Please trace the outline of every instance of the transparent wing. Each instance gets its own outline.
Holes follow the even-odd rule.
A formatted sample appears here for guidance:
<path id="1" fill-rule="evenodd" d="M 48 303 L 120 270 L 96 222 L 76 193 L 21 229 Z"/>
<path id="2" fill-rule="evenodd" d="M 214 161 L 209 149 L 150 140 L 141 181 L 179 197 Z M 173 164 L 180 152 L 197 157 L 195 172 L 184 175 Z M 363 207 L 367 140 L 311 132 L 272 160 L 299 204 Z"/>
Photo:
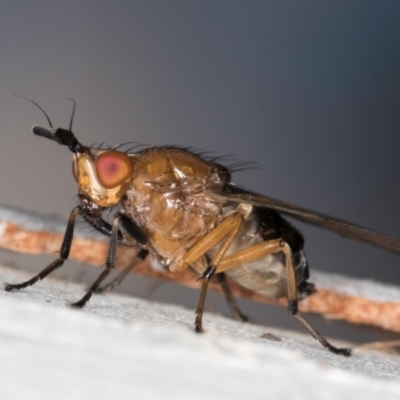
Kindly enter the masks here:
<path id="1" fill-rule="evenodd" d="M 222 193 L 215 193 L 228 201 L 238 203 L 248 203 L 257 206 L 264 207 L 278 211 L 303 221 L 332 231 L 340 235 L 368 243 L 373 245 L 395 253 L 400 254 L 400 240 L 388 237 L 379 233 L 368 230 L 337 219 L 286 203 L 275 199 L 259 195 L 239 188 L 228 183 Z"/>

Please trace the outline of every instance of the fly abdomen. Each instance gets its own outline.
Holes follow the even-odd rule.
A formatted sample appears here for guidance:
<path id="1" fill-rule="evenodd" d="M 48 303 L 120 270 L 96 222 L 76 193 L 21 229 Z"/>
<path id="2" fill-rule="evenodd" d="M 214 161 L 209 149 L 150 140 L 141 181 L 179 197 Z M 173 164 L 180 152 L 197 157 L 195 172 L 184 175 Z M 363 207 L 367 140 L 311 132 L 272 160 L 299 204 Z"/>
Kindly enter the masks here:
<path id="1" fill-rule="evenodd" d="M 244 221 L 229 250 L 228 255 L 251 247 L 259 243 L 279 239 L 287 243 L 292 251 L 293 261 L 296 276 L 296 280 L 299 300 L 314 292 L 314 284 L 307 282 L 309 275 L 308 265 L 303 251 L 304 241 L 303 237 L 299 231 L 283 218 L 276 211 L 261 207 L 254 207 L 248 221 Z M 272 298 L 288 297 L 287 281 L 286 260 L 283 252 L 277 252 L 268 255 L 258 260 L 246 263 L 230 269 L 225 273 L 242 286 Z"/>

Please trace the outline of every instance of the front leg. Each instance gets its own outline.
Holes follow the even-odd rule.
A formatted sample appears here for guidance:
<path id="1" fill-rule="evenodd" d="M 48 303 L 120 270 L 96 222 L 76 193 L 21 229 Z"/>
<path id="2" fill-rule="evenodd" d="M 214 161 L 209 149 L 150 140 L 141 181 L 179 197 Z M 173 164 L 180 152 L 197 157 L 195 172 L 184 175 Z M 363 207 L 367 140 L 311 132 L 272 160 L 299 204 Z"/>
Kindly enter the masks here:
<path id="1" fill-rule="evenodd" d="M 23 282 L 19 284 L 5 284 L 5 290 L 11 292 L 9 291 L 19 290 L 25 288 L 34 284 L 38 281 L 44 279 L 45 277 L 56 269 L 62 266 L 65 261 L 68 258 L 72 242 L 75 222 L 77 214 L 82 214 L 82 209 L 78 206 L 73 209 L 69 217 L 68 224 L 64 236 L 60 251 L 60 257 L 54 261 L 38 274 L 31 279 L 27 281 Z"/>
<path id="2" fill-rule="evenodd" d="M 118 229 L 118 243 L 129 245 L 131 244 L 131 239 L 141 246 L 145 246 L 148 242 L 147 236 L 137 224 L 124 214 L 120 214 L 120 227 L 123 229 Z M 138 263 L 146 258 L 148 254 L 148 249 L 142 248 L 138 253 L 133 261 L 124 268 L 115 279 L 105 286 L 98 288 L 97 293 L 102 293 L 113 290 L 118 285 L 122 282 L 129 273 Z M 81 215 L 84 220 L 99 232 L 109 237 L 112 235 L 112 225 L 106 221 L 101 217 L 101 213 L 86 213 Z M 83 197 L 80 199 L 85 202 L 86 198 Z"/>
<path id="3" fill-rule="evenodd" d="M 103 281 L 108 275 L 115 266 L 115 258 L 117 246 L 119 230 L 119 226 L 121 221 L 121 214 L 116 214 L 113 222 L 110 240 L 106 261 L 106 267 L 104 271 L 100 275 L 90 288 L 89 290 L 82 299 L 75 303 L 70 305 L 74 307 L 81 308 L 85 306 L 85 305 L 97 290 Z"/>
<path id="4" fill-rule="evenodd" d="M 144 246 L 146 246 L 148 242 L 148 238 L 144 231 L 132 220 L 124 214 L 119 214 L 120 218 L 120 225 L 124 231 L 118 230 L 118 241 L 123 243 L 128 242 L 129 244 L 129 238 L 135 240 L 133 241 L 143 247 L 140 250 L 133 261 L 126 266 L 118 275 L 115 279 L 105 286 L 98 289 L 96 293 L 102 293 L 113 290 L 115 286 L 119 285 L 138 263 L 146 258 L 149 252 Z M 87 220 L 93 226 L 97 229 L 97 227 L 100 221 L 105 228 L 107 223 L 110 227 L 108 236 L 111 236 L 111 225 L 103 220 L 97 221 L 95 225 L 91 223 Z"/>

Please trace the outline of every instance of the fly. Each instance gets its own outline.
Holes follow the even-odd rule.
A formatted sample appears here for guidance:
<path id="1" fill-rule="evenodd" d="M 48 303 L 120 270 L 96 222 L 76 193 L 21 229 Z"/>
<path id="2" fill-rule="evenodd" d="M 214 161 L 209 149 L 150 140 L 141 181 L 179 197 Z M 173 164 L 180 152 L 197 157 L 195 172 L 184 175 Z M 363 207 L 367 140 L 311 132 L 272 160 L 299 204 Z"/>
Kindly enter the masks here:
<path id="1" fill-rule="evenodd" d="M 138 258 L 143 259 L 150 253 L 156 257 L 166 269 L 172 273 L 190 268 L 201 275 L 202 285 L 195 321 L 195 331 L 203 332 L 202 319 L 205 300 L 209 282 L 216 276 L 236 316 L 245 319 L 237 307 L 225 279 L 226 274 L 241 286 L 273 298 L 287 298 L 289 313 L 304 326 L 307 331 L 332 353 L 350 357 L 352 349 L 336 347 L 326 340 L 298 311 L 298 301 L 315 292 L 314 285 L 309 282 L 309 268 L 303 251 L 304 241 L 302 234 L 279 214 L 284 213 L 304 221 L 333 231 L 341 235 L 366 242 L 393 252 L 400 254 L 400 241 L 332 218 L 238 188 L 232 184 L 229 169 L 216 162 L 208 161 L 188 150 L 170 146 L 149 148 L 135 152 L 124 152 L 115 148 L 90 147 L 82 145 L 71 131 L 75 107 L 74 101 L 69 129 L 54 129 L 47 114 L 36 102 L 28 99 L 44 113 L 51 128 L 32 127 L 33 133 L 67 146 L 73 154 L 73 174 L 78 186 L 78 205 L 71 211 L 60 251 L 60 257 L 31 279 L 19 284 L 6 284 L 6 291 L 18 290 L 32 285 L 63 265 L 69 255 L 76 217 L 80 217 L 97 230 L 110 237 L 109 247 L 104 270 L 82 299 L 71 305 L 82 308 L 94 293 L 98 291 L 103 281 L 114 267 L 117 243 L 138 247 Z M 102 213 L 108 209 L 115 209 L 112 224 L 103 219 Z"/>

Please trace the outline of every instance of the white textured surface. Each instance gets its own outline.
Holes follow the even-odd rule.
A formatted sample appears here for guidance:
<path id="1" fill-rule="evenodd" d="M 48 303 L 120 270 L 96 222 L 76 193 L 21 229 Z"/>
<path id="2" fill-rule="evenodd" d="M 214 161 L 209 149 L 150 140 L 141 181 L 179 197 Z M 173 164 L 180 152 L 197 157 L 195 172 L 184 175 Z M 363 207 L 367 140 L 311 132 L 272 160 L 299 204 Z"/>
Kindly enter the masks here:
<path id="1" fill-rule="evenodd" d="M 367 299 L 378 302 L 391 302 L 396 303 L 400 302 L 400 286 L 392 285 L 385 283 L 376 282 L 366 279 L 354 278 L 342 275 L 331 273 L 326 273 L 314 270 L 312 270 L 310 282 L 315 283 L 317 288 L 324 288 L 334 292 Z"/>
<path id="2" fill-rule="evenodd" d="M 0 292 L 0 399 L 108 399 L 130 398 L 141 399 L 266 399 L 375 399 L 379 396 L 386 399 L 400 399 L 400 357 L 376 352 L 356 351 L 353 357 L 346 358 L 330 354 L 310 337 L 270 328 L 238 323 L 228 319 L 207 314 L 204 321 L 207 334 L 198 336 L 192 331 L 194 312 L 190 310 L 117 295 L 95 296 L 84 311 L 68 309 L 67 303 L 79 299 L 85 290 L 82 286 L 48 279 L 26 290 L 16 293 Z M 16 282 L 27 277 L 23 274 L 5 268 L 0 270 L 0 281 Z M 283 340 L 279 341 L 262 340 L 261 335 L 269 331 Z"/>

